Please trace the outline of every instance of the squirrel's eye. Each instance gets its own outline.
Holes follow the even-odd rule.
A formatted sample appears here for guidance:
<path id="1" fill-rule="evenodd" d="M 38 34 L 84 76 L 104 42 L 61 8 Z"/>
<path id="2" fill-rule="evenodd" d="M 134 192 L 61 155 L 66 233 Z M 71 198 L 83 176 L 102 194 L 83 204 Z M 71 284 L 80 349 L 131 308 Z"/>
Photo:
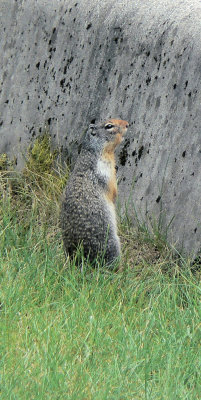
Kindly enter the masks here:
<path id="1" fill-rule="evenodd" d="M 114 127 L 112 124 L 106 124 L 105 127 L 105 129 L 110 129 Z"/>

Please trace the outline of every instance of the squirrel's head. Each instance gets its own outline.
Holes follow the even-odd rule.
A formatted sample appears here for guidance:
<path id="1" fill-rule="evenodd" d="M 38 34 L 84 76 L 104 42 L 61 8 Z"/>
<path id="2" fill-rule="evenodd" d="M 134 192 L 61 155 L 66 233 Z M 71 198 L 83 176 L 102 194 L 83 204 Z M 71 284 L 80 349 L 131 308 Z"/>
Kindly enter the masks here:
<path id="1" fill-rule="evenodd" d="M 121 143 L 123 135 L 124 135 L 128 128 L 129 124 L 127 121 L 116 119 L 109 119 L 103 123 L 95 124 L 90 124 L 89 129 L 88 129 L 83 142 L 83 147 L 86 149 L 91 150 L 95 152 L 100 152 L 103 150 L 112 151 Z"/>

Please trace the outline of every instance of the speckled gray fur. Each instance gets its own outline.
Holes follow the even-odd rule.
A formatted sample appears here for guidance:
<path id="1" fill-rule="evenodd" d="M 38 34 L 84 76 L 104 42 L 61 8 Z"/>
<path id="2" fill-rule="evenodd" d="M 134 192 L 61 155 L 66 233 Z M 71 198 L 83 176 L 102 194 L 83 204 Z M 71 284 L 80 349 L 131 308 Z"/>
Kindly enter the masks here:
<path id="1" fill-rule="evenodd" d="M 99 127 L 95 126 L 87 131 L 82 143 L 82 149 L 72 173 L 67 184 L 63 198 L 61 214 L 61 225 L 63 236 L 64 248 L 67 255 L 73 256 L 81 243 L 83 246 L 84 256 L 89 258 L 92 264 L 99 255 L 99 259 L 105 260 L 106 264 L 111 265 L 120 255 L 120 243 L 111 218 L 104 195 L 106 189 L 103 180 L 97 173 L 97 162 L 100 157 L 105 143 L 111 139 L 109 134 Z M 92 129 L 97 129 L 96 137 L 91 135 Z"/>

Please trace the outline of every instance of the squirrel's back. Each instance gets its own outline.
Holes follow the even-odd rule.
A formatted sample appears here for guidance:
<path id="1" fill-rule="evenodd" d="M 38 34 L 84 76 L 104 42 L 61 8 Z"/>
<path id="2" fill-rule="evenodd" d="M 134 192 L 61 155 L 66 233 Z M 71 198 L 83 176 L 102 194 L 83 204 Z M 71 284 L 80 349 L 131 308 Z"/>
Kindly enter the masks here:
<path id="1" fill-rule="evenodd" d="M 123 135 L 129 126 L 127 121 L 111 119 L 102 124 L 94 125 L 90 125 L 82 144 L 82 149 L 77 161 L 74 169 L 70 177 L 64 194 L 64 198 L 62 203 L 61 222 L 63 236 L 64 246 L 66 253 L 72 256 L 79 244 L 83 244 L 84 255 L 89 258 L 92 263 L 100 252 L 108 264 L 115 260 L 120 254 L 120 242 L 117 232 L 117 228 L 115 206 L 115 200 L 117 193 L 117 189 L 114 150 L 120 144 Z"/>

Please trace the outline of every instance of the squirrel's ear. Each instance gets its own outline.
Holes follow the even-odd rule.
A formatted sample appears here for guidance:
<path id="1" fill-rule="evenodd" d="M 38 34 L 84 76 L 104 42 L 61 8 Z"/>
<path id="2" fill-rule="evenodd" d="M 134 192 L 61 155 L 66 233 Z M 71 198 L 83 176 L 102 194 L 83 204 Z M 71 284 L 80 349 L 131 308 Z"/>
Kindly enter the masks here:
<path id="1" fill-rule="evenodd" d="M 89 127 L 89 131 L 91 135 L 95 136 L 96 134 L 95 125 L 94 124 L 90 124 Z"/>
<path id="2" fill-rule="evenodd" d="M 95 125 L 92 123 L 89 125 L 89 129 L 93 129 Z"/>

